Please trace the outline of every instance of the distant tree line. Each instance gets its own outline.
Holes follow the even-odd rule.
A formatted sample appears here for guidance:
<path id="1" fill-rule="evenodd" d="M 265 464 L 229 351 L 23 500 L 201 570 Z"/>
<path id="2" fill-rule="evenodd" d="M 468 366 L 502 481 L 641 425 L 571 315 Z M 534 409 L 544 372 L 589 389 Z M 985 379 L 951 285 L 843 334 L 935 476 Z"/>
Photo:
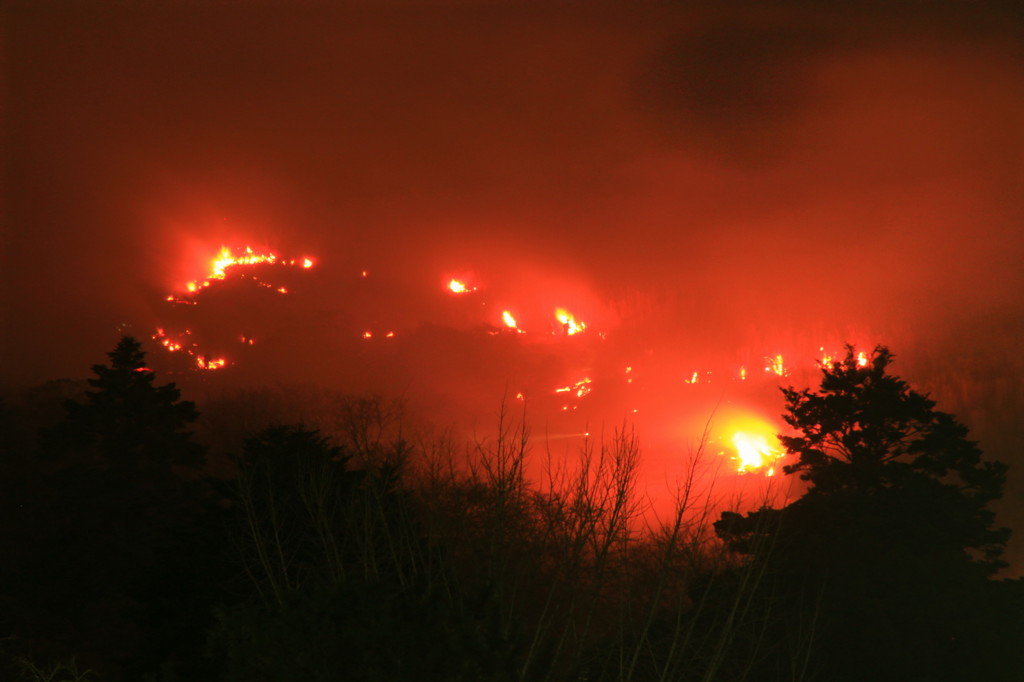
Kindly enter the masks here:
<path id="1" fill-rule="evenodd" d="M 784 507 L 712 515 L 713 503 L 699 486 L 703 449 L 692 453 L 671 516 L 646 526 L 636 480 L 640 454 L 636 435 L 623 428 L 605 442 L 584 444 L 577 461 L 552 464 L 544 481 L 527 481 L 528 426 L 503 411 L 492 436 L 465 450 L 444 439 L 414 445 L 387 429 L 389 416 L 377 400 L 346 402 L 334 440 L 299 423 L 258 427 L 234 454 L 232 474 L 214 479 L 204 465 L 205 448 L 192 435 L 199 413 L 174 384 L 158 385 L 137 340 L 122 338 L 80 396 L 58 384 L 53 392 L 66 397 L 61 413 L 47 413 L 53 397 L 0 405 L 4 440 L 0 504 L 0 680 L 142 681 L 501 680 L 943 681 L 1024 679 L 1024 582 L 996 578 L 1009 531 L 998 527 L 988 505 L 1001 496 L 1007 467 L 985 459 L 963 425 L 888 371 L 893 355 L 878 347 L 865 367 L 850 348 L 845 359 L 824 367 L 817 390 L 783 389 L 791 435 L 782 439 L 795 460 L 785 471 L 808 482 L 808 493 Z"/>

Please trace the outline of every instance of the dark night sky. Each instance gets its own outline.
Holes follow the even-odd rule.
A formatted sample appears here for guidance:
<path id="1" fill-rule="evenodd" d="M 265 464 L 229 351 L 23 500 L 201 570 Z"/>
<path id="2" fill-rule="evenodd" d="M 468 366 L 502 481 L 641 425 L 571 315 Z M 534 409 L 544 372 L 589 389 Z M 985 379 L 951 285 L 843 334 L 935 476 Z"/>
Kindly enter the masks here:
<path id="1" fill-rule="evenodd" d="M 399 309 L 453 271 L 483 272 L 508 298 L 530 298 L 556 287 L 569 290 L 609 326 L 633 315 L 667 317 L 664 346 L 685 335 L 692 350 L 757 347 L 776 336 L 853 335 L 890 344 L 911 366 L 945 370 L 913 377 L 945 396 L 994 442 L 1014 440 L 1022 405 L 1020 334 L 1024 327 L 1024 34 L 1021 14 L 989 2 L 984 9 L 851 3 L 823 12 L 803 3 L 737 4 L 729 11 L 696 8 L 690 3 L 514 6 L 510 3 L 359 3 L 331 9 L 313 3 L 184 3 L 14 2 L 3 9 L 5 170 L 2 305 L 2 379 L 18 383 L 82 374 L 110 348 L 125 323 L 144 337 L 161 318 L 165 293 L 203 274 L 206 260 L 223 244 L 260 243 L 291 254 L 314 254 L 324 272 L 305 303 L 330 318 L 349 296 L 347 274 L 366 267 L 387 277 Z M 329 351 L 335 339 L 318 327 L 279 341 Z M 989 379 L 999 382 L 999 396 L 986 398 Z"/>

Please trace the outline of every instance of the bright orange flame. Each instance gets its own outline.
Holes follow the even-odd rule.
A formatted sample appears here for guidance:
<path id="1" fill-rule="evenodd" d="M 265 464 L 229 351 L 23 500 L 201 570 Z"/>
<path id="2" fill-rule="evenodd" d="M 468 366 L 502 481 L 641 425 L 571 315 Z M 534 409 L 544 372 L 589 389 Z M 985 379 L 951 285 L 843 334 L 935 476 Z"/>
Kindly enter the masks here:
<path id="1" fill-rule="evenodd" d="M 368 330 L 363 332 L 362 337 L 365 339 L 371 339 L 373 336 L 373 332 Z"/>
<path id="2" fill-rule="evenodd" d="M 717 439 L 721 442 L 727 439 L 731 445 L 718 453 L 731 459 L 735 464 L 735 471 L 741 474 L 760 472 L 767 476 L 773 476 L 778 460 L 785 455 L 785 450 L 777 436 L 778 429 L 774 423 L 750 412 L 743 412 L 729 416 L 722 429 L 716 429 Z"/>
<path id="3" fill-rule="evenodd" d="M 563 308 L 556 308 L 555 316 L 565 331 L 567 335 L 574 335 L 582 332 L 587 328 L 584 323 L 576 321 L 573 315 Z"/>
<path id="4" fill-rule="evenodd" d="M 211 262 L 211 273 L 208 279 L 225 279 L 227 269 L 239 265 L 251 265 L 267 263 L 272 264 L 276 262 L 277 257 L 274 253 L 262 254 L 254 252 L 250 247 L 246 247 L 244 255 L 235 256 L 229 247 L 222 247 L 216 258 Z"/>
<path id="5" fill-rule="evenodd" d="M 203 289 L 210 287 L 213 281 L 226 279 L 229 269 L 240 266 L 248 266 L 264 264 L 276 264 L 292 267 L 300 264 L 303 269 L 313 268 L 314 262 L 308 257 L 301 259 L 301 263 L 295 259 L 279 261 L 276 254 L 255 252 L 251 247 L 246 247 L 244 253 L 236 255 L 229 247 L 222 247 L 210 263 L 210 271 L 206 279 L 188 282 L 184 285 L 190 295 L 168 295 L 165 300 L 175 304 L 197 305 Z M 212 358 L 200 355 L 201 351 L 197 343 L 189 342 L 187 346 L 168 337 L 164 328 L 158 328 L 153 338 L 158 339 L 163 347 L 172 352 L 182 351 L 195 358 L 195 367 L 205 370 L 215 370 L 227 366 L 227 359 L 222 357 Z M 289 293 L 287 287 L 272 285 L 252 277 L 259 286 L 274 289 L 283 294 Z M 242 344 L 254 345 L 254 339 L 241 335 Z M 191 334 L 187 329 L 182 333 Z"/>
<path id="6" fill-rule="evenodd" d="M 259 253 L 246 246 L 244 254 L 235 255 L 229 247 L 222 247 L 216 256 L 211 260 L 210 271 L 205 280 L 187 282 L 186 289 L 191 293 L 195 293 L 201 288 L 210 286 L 211 280 L 222 280 L 226 278 L 228 269 L 239 266 L 266 264 L 274 264 L 278 262 L 278 256 L 272 252 L 268 253 Z M 302 267 L 306 269 L 313 267 L 313 261 L 309 258 L 303 258 Z M 287 265 L 295 265 L 295 260 L 282 262 Z"/>
<path id="7" fill-rule="evenodd" d="M 738 473 L 746 473 L 768 467 L 765 476 L 774 476 L 774 463 L 784 454 L 780 447 L 770 445 L 768 438 L 762 434 L 752 434 L 744 432 L 737 432 L 731 437 L 737 453 Z"/>
<path id="8" fill-rule="evenodd" d="M 452 293 L 461 294 L 469 293 L 476 290 L 476 287 L 470 287 L 460 280 L 452 278 L 448 284 L 448 288 Z"/>
<path id="9" fill-rule="evenodd" d="M 772 358 L 767 358 L 769 365 L 765 367 L 765 372 L 771 372 L 779 376 L 784 376 L 786 373 L 782 354 L 778 354 Z"/>
<path id="10" fill-rule="evenodd" d="M 507 328 L 518 330 L 518 327 L 516 319 L 513 316 L 510 311 L 506 310 L 502 312 L 503 321 Z"/>
<path id="11" fill-rule="evenodd" d="M 868 359 L 866 353 L 863 351 L 859 351 L 857 357 L 857 366 L 862 367 L 866 367 L 868 364 Z"/>
<path id="12" fill-rule="evenodd" d="M 571 385 L 555 389 L 556 393 L 574 393 L 578 398 L 582 398 L 589 394 L 592 390 L 590 385 L 593 381 L 589 378 L 585 378 Z"/>
<path id="13" fill-rule="evenodd" d="M 209 370 L 216 370 L 226 366 L 226 358 L 218 358 L 207 360 L 202 356 L 196 358 L 197 365 L 200 369 Z"/>

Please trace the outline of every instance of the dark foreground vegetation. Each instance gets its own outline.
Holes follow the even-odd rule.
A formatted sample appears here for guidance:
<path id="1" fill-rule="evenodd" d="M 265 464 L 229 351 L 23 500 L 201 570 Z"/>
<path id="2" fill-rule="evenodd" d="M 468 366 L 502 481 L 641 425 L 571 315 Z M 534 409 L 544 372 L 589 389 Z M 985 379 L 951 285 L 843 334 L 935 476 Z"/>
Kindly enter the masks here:
<path id="1" fill-rule="evenodd" d="M 1024 584 L 995 578 L 1009 531 L 998 528 L 987 506 L 1001 495 L 1005 466 L 984 460 L 962 425 L 886 371 L 892 356 L 882 347 L 861 367 L 853 354 L 825 369 L 816 391 L 786 390 L 787 420 L 797 435 L 783 440 L 797 460 L 786 471 L 809 482 L 809 493 L 784 508 L 716 515 L 701 483 L 701 450 L 692 453 L 671 514 L 652 524 L 636 488 L 638 442 L 627 430 L 583 449 L 575 462 L 549 465 L 545 480 L 528 484 L 524 475 L 528 436 L 525 425 L 503 414 L 494 435 L 466 453 L 442 439 L 414 446 L 392 431 L 379 402 L 355 400 L 344 405 L 333 440 L 299 424 L 260 427 L 240 446 L 230 478 L 205 476 L 204 450 L 190 434 L 198 413 L 173 385 L 158 386 L 136 341 L 125 338 L 95 372 L 89 391 L 50 416 L 42 398 L 9 402 L 3 408 L 4 448 L 0 500 L 0 679 L 125 681 L 508 680 L 876 680 L 1024 680 Z"/>

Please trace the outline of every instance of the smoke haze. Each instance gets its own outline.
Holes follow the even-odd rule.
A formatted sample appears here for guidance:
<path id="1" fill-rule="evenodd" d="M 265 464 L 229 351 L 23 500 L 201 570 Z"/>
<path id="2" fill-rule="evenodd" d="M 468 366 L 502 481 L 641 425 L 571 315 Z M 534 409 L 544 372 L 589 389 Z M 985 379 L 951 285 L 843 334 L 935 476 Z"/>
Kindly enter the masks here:
<path id="1" fill-rule="evenodd" d="M 60 3 L 14 3 L 4 12 L 6 199 L 3 251 L 4 379 L 13 384 L 84 374 L 125 330 L 145 339 L 176 316 L 225 349 L 247 324 L 264 339 L 233 370 L 240 382 L 298 381 L 417 395 L 456 414 L 489 408 L 519 383 L 540 395 L 587 373 L 609 381 L 631 365 L 648 368 L 648 395 L 667 396 L 693 371 L 761 370 L 765 356 L 785 352 L 791 365 L 812 364 L 820 345 L 888 343 L 899 357 L 896 369 L 973 427 L 988 452 L 1020 468 L 1023 275 L 1024 69 L 1021 14 L 1013 8 L 897 10 L 850 3 L 826 13 L 797 3 L 723 11 L 664 6 L 525 7 L 494 3 L 322 6 Z M 212 291 L 198 310 L 168 312 L 165 296 L 207 273 L 208 262 L 222 245 L 265 247 L 288 257 L 313 256 L 316 270 L 289 278 L 290 297 L 272 300 L 243 289 Z M 502 309 L 514 310 L 521 327 L 551 335 L 554 306 L 571 309 L 596 337 L 566 345 L 493 335 Z M 1013 469 L 1003 522 L 1024 533 L 1024 479 Z M 632 397 L 602 398 L 595 384 L 591 417 L 629 414 Z M 454 300 L 443 291 L 449 276 L 479 283 L 475 298 Z M 396 331 L 392 347 L 367 352 L 362 333 Z M 769 386 L 753 402 L 782 409 Z"/>

